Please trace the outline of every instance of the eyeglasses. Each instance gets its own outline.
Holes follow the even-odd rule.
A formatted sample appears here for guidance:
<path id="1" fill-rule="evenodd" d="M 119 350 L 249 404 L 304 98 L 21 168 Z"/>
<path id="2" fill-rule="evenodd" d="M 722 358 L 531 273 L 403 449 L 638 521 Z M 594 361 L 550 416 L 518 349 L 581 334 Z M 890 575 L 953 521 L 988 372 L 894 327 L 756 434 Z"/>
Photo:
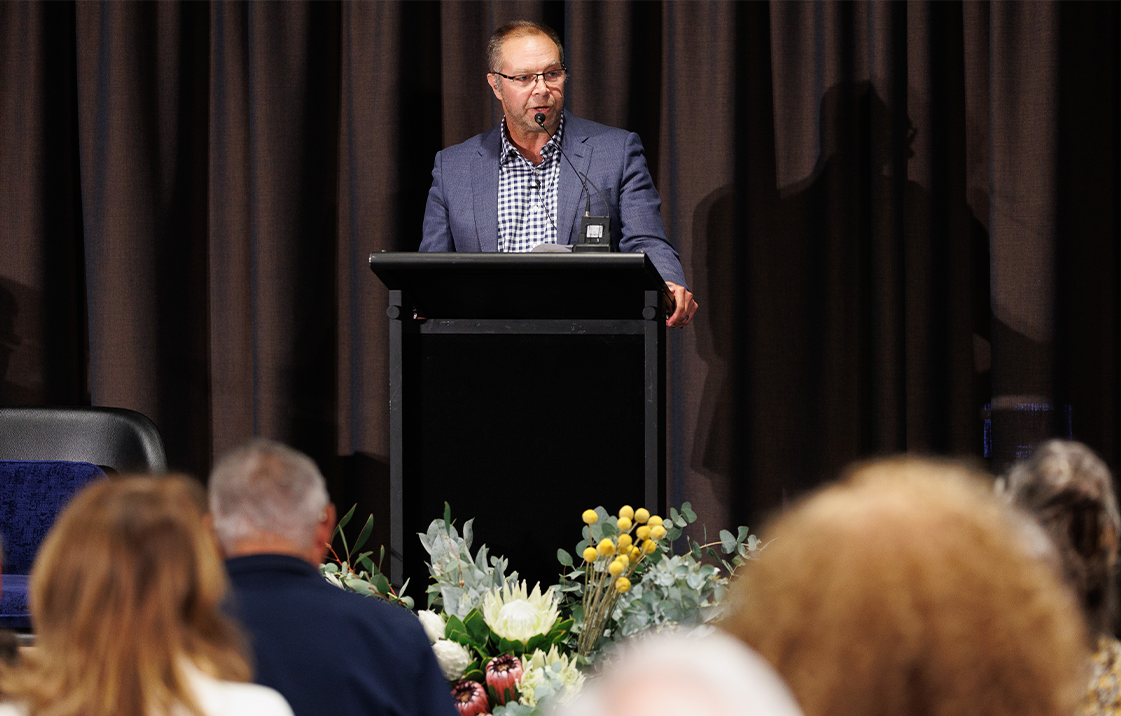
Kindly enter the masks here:
<path id="1" fill-rule="evenodd" d="M 534 73 L 522 74 L 511 76 L 495 71 L 492 73 L 504 78 L 520 88 L 527 88 L 536 85 L 538 77 L 542 78 L 546 85 L 554 86 L 564 82 L 566 75 L 566 68 L 562 65 L 560 69 L 555 69 L 540 73 Z"/>

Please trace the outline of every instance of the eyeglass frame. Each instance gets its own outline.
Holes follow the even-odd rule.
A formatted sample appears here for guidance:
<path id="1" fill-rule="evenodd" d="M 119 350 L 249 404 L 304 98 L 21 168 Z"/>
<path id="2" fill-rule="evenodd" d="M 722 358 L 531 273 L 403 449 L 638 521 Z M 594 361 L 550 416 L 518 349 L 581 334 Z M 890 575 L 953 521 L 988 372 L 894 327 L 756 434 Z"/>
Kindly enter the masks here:
<path id="1" fill-rule="evenodd" d="M 555 86 L 545 79 L 545 75 L 554 72 L 558 72 L 557 68 L 539 73 L 524 73 L 520 75 L 510 76 L 494 70 L 490 73 L 512 81 L 517 86 L 520 82 L 515 78 L 523 76 L 527 78 L 531 76 L 534 78 L 531 85 L 526 79 L 524 88 L 535 87 L 537 84 L 537 78 L 540 78 L 543 83 L 547 86 Z M 560 72 L 564 73 L 564 77 L 559 81 L 564 82 L 567 78 L 567 68 L 565 64 L 561 62 Z"/>

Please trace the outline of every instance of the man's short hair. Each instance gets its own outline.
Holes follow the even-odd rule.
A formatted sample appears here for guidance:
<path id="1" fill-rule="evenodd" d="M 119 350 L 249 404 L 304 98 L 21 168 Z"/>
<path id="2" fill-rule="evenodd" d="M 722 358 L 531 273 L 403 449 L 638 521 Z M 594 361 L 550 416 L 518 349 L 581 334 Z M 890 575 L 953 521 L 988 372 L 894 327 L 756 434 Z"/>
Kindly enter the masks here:
<path id="1" fill-rule="evenodd" d="M 329 502 L 324 478 L 312 460 L 302 453 L 277 442 L 264 439 L 257 439 L 227 454 L 214 467 L 209 480 L 209 505 L 216 534 L 224 549 L 229 553 L 242 539 L 265 535 L 278 536 L 301 547 L 311 547 L 315 539 L 315 531 Z"/>
<path id="2" fill-rule="evenodd" d="M 503 44 L 508 39 L 536 34 L 543 34 L 555 43 L 558 49 L 560 63 L 564 64 L 564 50 L 558 34 L 551 28 L 545 24 L 524 20 L 519 20 L 507 23 L 497 28 L 491 37 L 486 50 L 487 72 L 497 72 Z"/>

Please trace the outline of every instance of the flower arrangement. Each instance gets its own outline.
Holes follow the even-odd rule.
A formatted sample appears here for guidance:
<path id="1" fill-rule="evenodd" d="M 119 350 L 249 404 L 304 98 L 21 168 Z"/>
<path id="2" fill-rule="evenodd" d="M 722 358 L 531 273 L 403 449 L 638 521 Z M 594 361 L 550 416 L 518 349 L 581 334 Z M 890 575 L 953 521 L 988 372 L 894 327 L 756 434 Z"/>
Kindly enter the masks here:
<path id="1" fill-rule="evenodd" d="M 563 573 L 555 586 L 529 588 L 500 556 L 489 555 L 484 545 L 472 554 L 473 520 L 464 522 L 461 534 L 451 519 L 450 507 L 418 537 L 429 556 L 428 608 L 417 612 L 461 715 L 536 716 L 553 705 L 571 700 L 613 644 L 651 630 L 695 627 L 714 617 L 727 584 L 740 564 L 755 557 L 764 546 L 743 526 L 735 534 L 722 529 L 719 541 L 702 544 L 683 538 L 683 530 L 698 518 L 687 502 L 664 518 L 625 505 L 613 516 L 600 507 L 583 512 L 582 540 L 575 545 L 580 563 L 564 548 L 556 553 Z M 395 594 L 368 551 L 353 557 L 343 538 L 344 560 L 332 552 L 335 561 L 321 567 L 325 578 L 342 588 L 412 607 L 412 599 Z M 358 552 L 372 530 L 371 517 L 352 549 Z M 353 508 L 340 522 L 339 534 L 352 515 Z M 683 541 L 685 549 L 678 555 L 673 548 Z"/>

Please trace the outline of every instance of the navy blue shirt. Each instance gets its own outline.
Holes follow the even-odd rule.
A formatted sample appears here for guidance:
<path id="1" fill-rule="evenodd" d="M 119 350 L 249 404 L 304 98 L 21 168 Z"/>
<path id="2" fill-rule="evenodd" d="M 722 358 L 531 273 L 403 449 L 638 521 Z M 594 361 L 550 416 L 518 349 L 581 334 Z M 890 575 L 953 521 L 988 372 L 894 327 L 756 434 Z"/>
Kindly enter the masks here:
<path id="1" fill-rule="evenodd" d="M 268 554 L 232 558 L 226 563 L 232 584 L 230 611 L 247 630 L 256 659 L 256 682 L 278 690 L 287 700 L 297 716 L 459 716 L 421 624 L 411 612 L 374 598 L 349 593 L 327 583 L 311 564 L 292 556 Z"/>

